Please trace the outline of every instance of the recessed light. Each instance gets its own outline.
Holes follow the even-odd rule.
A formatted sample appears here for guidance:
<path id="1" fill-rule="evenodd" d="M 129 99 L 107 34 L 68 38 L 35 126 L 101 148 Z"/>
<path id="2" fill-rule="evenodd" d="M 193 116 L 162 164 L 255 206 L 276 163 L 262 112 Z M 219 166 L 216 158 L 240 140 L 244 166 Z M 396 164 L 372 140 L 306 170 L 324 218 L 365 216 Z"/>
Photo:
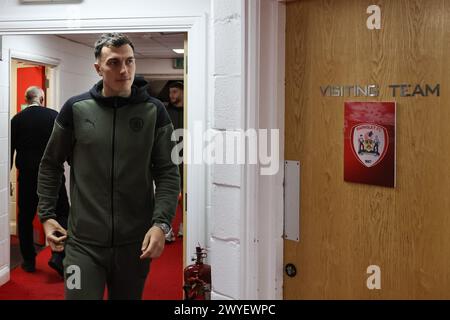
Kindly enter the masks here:
<path id="1" fill-rule="evenodd" d="M 175 53 L 180 54 L 184 54 L 184 49 L 172 49 Z"/>

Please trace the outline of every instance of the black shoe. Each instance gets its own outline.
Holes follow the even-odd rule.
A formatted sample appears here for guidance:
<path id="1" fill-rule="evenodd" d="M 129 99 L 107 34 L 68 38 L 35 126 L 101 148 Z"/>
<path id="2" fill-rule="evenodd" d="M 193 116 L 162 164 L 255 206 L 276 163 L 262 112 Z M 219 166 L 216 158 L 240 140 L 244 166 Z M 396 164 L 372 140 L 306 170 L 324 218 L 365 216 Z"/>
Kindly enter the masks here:
<path id="1" fill-rule="evenodd" d="M 56 257 L 54 253 L 51 258 L 48 262 L 49 267 L 50 267 L 56 271 L 61 277 L 64 277 L 64 270 L 62 262 L 62 258 L 58 256 L 57 255 Z"/>
<path id="2" fill-rule="evenodd" d="M 21 265 L 22 268 L 25 272 L 32 273 L 36 271 L 35 265 L 35 261 L 23 261 Z"/>

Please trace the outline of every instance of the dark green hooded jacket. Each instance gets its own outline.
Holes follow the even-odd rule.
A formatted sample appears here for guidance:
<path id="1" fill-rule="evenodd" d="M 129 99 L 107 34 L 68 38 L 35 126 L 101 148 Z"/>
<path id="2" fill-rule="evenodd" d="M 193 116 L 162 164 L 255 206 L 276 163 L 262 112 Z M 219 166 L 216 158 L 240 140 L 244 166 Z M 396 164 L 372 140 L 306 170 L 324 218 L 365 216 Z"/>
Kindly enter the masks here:
<path id="1" fill-rule="evenodd" d="M 148 95 L 146 80 L 136 78 L 133 84 L 131 96 L 127 98 L 119 97 L 103 97 L 101 93 L 103 85 L 102 80 L 88 92 L 72 98 L 65 103 L 55 122 L 53 131 L 40 164 L 38 180 L 38 191 L 39 199 L 38 214 L 41 221 L 56 217 L 55 210 L 59 186 L 64 169 L 63 164 L 67 159 L 71 166 L 70 183 L 71 205 L 68 227 L 68 235 L 83 243 L 106 247 L 122 245 L 142 241 L 149 228 L 156 222 L 162 222 L 170 224 L 175 212 L 179 190 L 179 175 L 178 168 L 171 160 L 171 152 L 175 142 L 171 141 L 173 126 L 164 105 L 158 100 Z"/>

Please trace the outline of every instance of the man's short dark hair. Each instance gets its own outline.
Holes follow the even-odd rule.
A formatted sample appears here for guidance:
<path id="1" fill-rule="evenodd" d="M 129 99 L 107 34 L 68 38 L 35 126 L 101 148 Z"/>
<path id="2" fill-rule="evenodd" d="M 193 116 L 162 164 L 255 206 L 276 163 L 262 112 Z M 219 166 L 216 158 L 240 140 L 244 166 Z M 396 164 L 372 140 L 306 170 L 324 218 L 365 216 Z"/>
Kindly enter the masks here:
<path id="1" fill-rule="evenodd" d="M 101 56 L 101 52 L 103 47 L 115 47 L 117 48 L 127 44 L 130 45 L 134 53 L 134 47 L 131 41 L 126 35 L 119 33 L 104 33 L 106 34 L 102 34 L 100 38 L 96 41 L 95 46 L 95 58 L 97 59 Z"/>
<path id="2" fill-rule="evenodd" d="M 169 89 L 173 88 L 177 88 L 181 90 L 184 90 L 184 86 L 183 82 L 179 81 L 176 81 L 169 84 Z"/>

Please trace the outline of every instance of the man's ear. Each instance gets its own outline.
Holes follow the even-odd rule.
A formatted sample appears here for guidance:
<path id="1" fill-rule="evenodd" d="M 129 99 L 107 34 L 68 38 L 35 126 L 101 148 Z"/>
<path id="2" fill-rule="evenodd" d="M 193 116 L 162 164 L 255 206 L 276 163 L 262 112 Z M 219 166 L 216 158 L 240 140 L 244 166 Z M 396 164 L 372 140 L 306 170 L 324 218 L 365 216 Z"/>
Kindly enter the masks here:
<path id="1" fill-rule="evenodd" d="M 94 63 L 94 67 L 95 67 L 96 71 L 100 77 L 101 75 L 102 77 L 102 71 L 101 73 L 100 65 L 98 63 Z"/>
<path id="2" fill-rule="evenodd" d="M 44 97 L 42 95 L 39 100 L 40 100 L 40 104 L 43 105 L 44 101 Z"/>

